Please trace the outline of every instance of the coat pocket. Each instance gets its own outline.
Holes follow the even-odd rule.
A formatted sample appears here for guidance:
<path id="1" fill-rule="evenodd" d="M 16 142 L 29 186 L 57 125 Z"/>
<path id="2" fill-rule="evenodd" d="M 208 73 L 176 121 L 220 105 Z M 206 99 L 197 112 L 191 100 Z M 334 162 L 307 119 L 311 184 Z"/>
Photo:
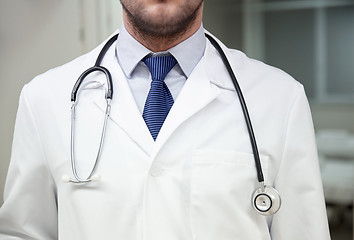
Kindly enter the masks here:
<path id="1" fill-rule="evenodd" d="M 224 240 L 239 239 L 270 239 L 268 228 L 265 218 L 260 216 L 253 208 L 252 203 L 252 194 L 258 186 L 257 174 L 253 154 L 230 151 L 224 151 L 204 150 L 196 152 L 193 156 L 193 164 L 191 180 L 191 217 L 192 231 L 194 235 L 194 239 L 201 239 L 205 240 L 212 239 Z M 267 177 L 268 163 L 268 156 L 261 156 L 261 163 L 265 178 Z"/>

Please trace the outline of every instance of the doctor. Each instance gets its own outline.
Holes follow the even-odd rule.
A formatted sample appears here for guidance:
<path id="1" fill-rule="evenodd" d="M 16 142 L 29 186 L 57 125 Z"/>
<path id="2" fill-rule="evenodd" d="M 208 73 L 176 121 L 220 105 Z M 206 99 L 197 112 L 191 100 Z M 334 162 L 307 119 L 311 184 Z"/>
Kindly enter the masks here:
<path id="1" fill-rule="evenodd" d="M 275 186 L 282 199 L 280 211 L 271 216 L 264 216 L 255 211 L 251 200 L 254 190 L 258 187 L 257 174 L 245 121 L 235 89 L 218 52 L 205 37 L 202 22 L 203 0 L 122 0 L 124 24 L 117 39 L 105 55 L 101 64 L 111 72 L 114 92 L 110 116 L 107 122 L 107 131 L 96 171 L 100 176 L 100 180 L 83 184 L 68 183 L 62 180 L 63 176 L 72 176 L 70 160 L 70 96 L 73 86 L 80 74 L 93 65 L 103 45 L 69 63 L 40 75 L 24 87 L 21 94 L 15 129 L 12 156 L 5 191 L 5 201 L 0 211 L 0 240 L 26 239 L 47 240 L 53 239 L 70 240 L 122 239 L 127 240 L 185 240 L 189 239 L 212 240 L 256 239 L 269 240 L 329 240 L 329 235 L 310 110 L 302 86 L 284 72 L 247 57 L 241 52 L 227 48 L 219 42 L 228 58 L 237 77 L 247 103 L 256 137 L 266 186 Z M 102 74 L 91 74 L 79 91 L 76 114 L 75 156 L 78 174 L 84 178 L 90 173 L 97 153 L 105 108 L 104 91 L 107 85 Z M 168 102 L 167 116 L 158 130 L 154 130 L 156 121 L 148 117 L 153 108 L 149 100 L 156 76 L 150 64 L 158 58 L 170 62 L 162 87 Z"/>

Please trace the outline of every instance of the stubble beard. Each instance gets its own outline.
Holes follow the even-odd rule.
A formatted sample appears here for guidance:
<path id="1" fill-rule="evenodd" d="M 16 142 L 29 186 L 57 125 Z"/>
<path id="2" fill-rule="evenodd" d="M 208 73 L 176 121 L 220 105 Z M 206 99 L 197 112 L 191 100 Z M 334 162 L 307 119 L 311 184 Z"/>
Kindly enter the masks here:
<path id="1" fill-rule="evenodd" d="M 126 14 L 132 27 L 133 27 L 137 34 L 144 37 L 158 39 L 172 39 L 184 34 L 193 24 L 196 19 L 198 15 L 198 12 L 202 6 L 203 0 L 201 0 L 197 6 L 187 6 L 178 10 L 178 13 L 172 16 L 168 17 L 160 17 L 160 21 L 155 20 L 151 20 L 147 13 L 142 8 L 138 8 L 131 11 L 122 3 L 122 7 Z"/>

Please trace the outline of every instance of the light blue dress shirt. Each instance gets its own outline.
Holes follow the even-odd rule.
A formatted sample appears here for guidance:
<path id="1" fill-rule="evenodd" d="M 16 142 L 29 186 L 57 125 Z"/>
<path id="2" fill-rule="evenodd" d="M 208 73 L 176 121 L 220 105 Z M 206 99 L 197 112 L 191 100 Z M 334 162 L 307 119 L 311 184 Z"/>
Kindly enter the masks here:
<path id="1" fill-rule="evenodd" d="M 123 24 L 119 34 L 116 46 L 116 52 L 119 63 L 126 77 L 127 81 L 139 110 L 142 114 L 144 107 L 146 98 L 150 89 L 151 75 L 147 67 L 141 60 L 146 56 L 150 54 L 158 54 L 156 55 L 170 54 L 174 56 L 178 62 L 172 70 L 168 74 L 165 79 L 165 81 L 175 101 L 178 95 L 191 73 L 202 57 L 204 53 L 206 45 L 206 39 L 204 35 L 204 30 L 202 24 L 200 27 L 192 36 L 167 51 L 163 52 L 153 53 L 136 40 L 128 33 Z"/>

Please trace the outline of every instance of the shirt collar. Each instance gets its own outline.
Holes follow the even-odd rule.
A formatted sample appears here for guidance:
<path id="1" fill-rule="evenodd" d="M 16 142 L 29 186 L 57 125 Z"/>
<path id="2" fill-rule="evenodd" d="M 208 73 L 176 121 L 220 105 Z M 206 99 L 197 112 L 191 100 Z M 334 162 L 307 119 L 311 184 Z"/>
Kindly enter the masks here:
<path id="1" fill-rule="evenodd" d="M 203 25 L 201 25 L 199 29 L 190 37 L 167 51 L 169 53 L 175 57 L 184 74 L 188 78 L 192 72 L 194 68 L 202 57 L 204 53 L 206 44 L 206 38 L 205 40 Z M 142 59 L 147 55 L 151 54 L 151 51 L 145 47 L 130 35 L 122 23 L 122 27 L 119 34 L 116 46 L 118 61 L 124 72 L 127 78 L 131 78 L 131 76 L 135 68 Z M 166 52 L 161 53 L 166 55 Z"/>

